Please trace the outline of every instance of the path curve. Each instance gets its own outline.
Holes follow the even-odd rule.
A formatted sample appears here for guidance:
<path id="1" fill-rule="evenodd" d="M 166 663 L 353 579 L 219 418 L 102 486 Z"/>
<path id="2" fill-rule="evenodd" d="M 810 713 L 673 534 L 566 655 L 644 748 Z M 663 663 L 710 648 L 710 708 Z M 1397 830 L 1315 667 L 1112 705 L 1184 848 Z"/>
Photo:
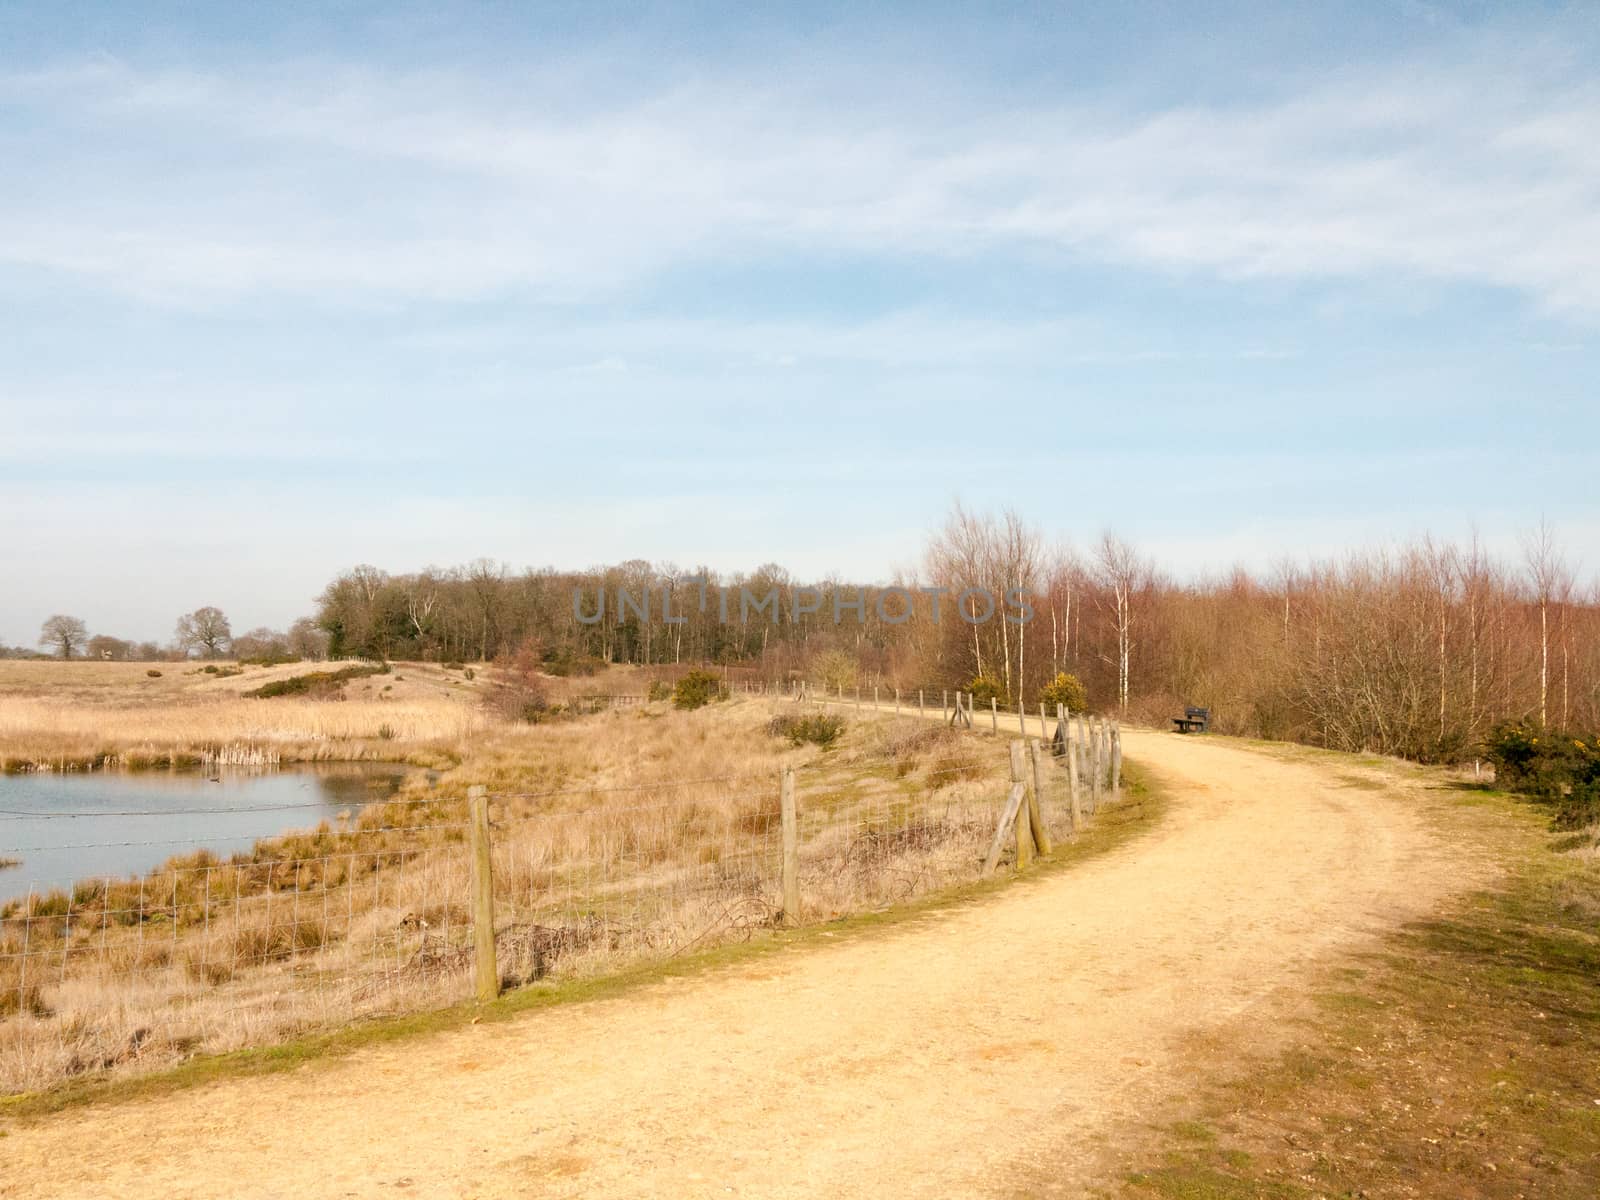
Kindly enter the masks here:
<path id="1" fill-rule="evenodd" d="M 1169 817 L 1150 834 L 1075 868 L 1017 884 L 992 898 L 833 947 L 809 947 L 620 996 L 378 1048 L 281 1076 L 228 1081 L 151 1100 L 69 1111 L 0 1139 L 0 1197 L 62 1197 L 576 1197 L 580 1196 L 925 1197 L 1008 1194 L 1045 1165 L 1057 1181 L 1082 1173 L 1097 1147 L 1186 1088 L 1195 1034 L 1246 1038 L 1289 1007 L 1311 966 L 1424 912 L 1483 875 L 1483 866 L 1432 833 L 1402 791 L 1351 786 L 1337 767 L 1226 741 L 1126 730 L 1125 752 L 1160 778 L 1174 800 Z"/>

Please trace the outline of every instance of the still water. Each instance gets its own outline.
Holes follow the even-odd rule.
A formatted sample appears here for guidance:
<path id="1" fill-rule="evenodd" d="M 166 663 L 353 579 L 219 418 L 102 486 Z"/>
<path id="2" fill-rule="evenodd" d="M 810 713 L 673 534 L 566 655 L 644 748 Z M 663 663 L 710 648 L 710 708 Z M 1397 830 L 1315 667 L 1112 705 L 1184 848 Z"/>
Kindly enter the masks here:
<path id="1" fill-rule="evenodd" d="M 394 794 L 406 769 L 395 764 L 319 764 L 279 769 L 128 773 L 38 774 L 0 776 L 0 859 L 22 859 L 21 866 L 0 869 L 0 900 L 71 883 L 83 878 L 144 873 L 174 855 L 204 847 L 223 855 L 248 849 L 256 839 L 295 829 L 309 829 L 339 813 Z"/>

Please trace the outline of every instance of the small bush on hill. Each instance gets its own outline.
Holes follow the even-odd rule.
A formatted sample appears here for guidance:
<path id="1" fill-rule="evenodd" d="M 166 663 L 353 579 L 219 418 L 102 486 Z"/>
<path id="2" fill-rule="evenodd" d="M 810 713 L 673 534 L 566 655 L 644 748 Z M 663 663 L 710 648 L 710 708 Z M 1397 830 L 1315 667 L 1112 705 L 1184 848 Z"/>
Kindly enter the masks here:
<path id="1" fill-rule="evenodd" d="M 1063 672 L 1056 675 L 1052 681 L 1040 690 L 1038 700 L 1052 713 L 1057 705 L 1065 706 L 1069 712 L 1077 713 L 1085 711 L 1087 707 L 1086 691 L 1080 680 L 1074 675 Z"/>
<path id="2" fill-rule="evenodd" d="M 563 650 L 549 656 L 544 662 L 544 669 L 547 674 L 558 677 L 585 677 L 594 675 L 606 664 L 597 657 L 579 654 L 568 650 Z"/>
<path id="3" fill-rule="evenodd" d="M 650 683 L 647 696 L 648 700 L 654 702 L 669 700 L 673 695 L 673 685 L 664 680 L 655 680 Z"/>
<path id="4" fill-rule="evenodd" d="M 1551 807 L 1553 824 L 1560 829 L 1576 829 L 1600 822 L 1600 735 L 1580 735 L 1551 731 L 1520 723 L 1497 726 L 1485 744 L 1485 754 L 1495 768 L 1498 783 Z"/>
<path id="5" fill-rule="evenodd" d="M 144 673 L 150 678 L 160 678 L 163 676 L 163 672 L 157 669 L 149 669 Z"/>
<path id="6" fill-rule="evenodd" d="M 832 745 L 842 734 L 845 728 L 845 721 L 840 717 L 823 714 L 798 715 L 794 714 L 782 714 L 772 718 L 768 725 L 768 732 L 774 736 L 787 738 L 792 744 L 797 746 L 809 743 L 824 747 Z"/>
<path id="7" fill-rule="evenodd" d="M 712 672 L 701 670 L 691 670 L 682 677 L 673 688 L 673 705 L 682 710 L 694 710 L 722 697 L 722 680 Z"/>
<path id="8" fill-rule="evenodd" d="M 386 664 L 352 666 L 333 671 L 314 672 L 269 682 L 244 694 L 252 698 L 271 698 L 296 695 L 326 695 L 339 691 L 342 684 L 353 679 L 388 674 L 392 668 Z"/>

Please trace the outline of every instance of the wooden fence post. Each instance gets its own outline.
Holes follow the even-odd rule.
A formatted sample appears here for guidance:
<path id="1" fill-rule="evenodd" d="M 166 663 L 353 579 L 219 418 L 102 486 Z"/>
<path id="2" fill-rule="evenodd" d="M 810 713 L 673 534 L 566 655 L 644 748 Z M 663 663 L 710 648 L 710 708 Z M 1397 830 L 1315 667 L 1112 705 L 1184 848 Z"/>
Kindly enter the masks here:
<path id="1" fill-rule="evenodd" d="M 1014 827 L 1019 809 L 1023 801 L 1024 786 L 1020 783 L 1012 783 L 1006 802 L 1003 808 L 982 871 L 984 878 L 994 874 L 1007 833 Z"/>
<path id="2" fill-rule="evenodd" d="M 1045 702 L 1041 701 L 1039 705 L 1040 735 L 1041 742 L 1048 740 L 1046 710 Z"/>
<path id="3" fill-rule="evenodd" d="M 1122 747 L 1119 721 L 1112 723 L 1111 780 L 1111 789 L 1114 798 L 1120 798 L 1122 759 Z"/>
<path id="4" fill-rule="evenodd" d="M 992 732 L 998 733 L 997 699 L 992 696 L 991 701 Z"/>
<path id="5" fill-rule="evenodd" d="M 491 850 L 487 787 L 474 785 L 468 789 L 468 828 L 471 857 L 470 885 L 474 930 L 475 997 L 481 1002 L 491 1001 L 499 995 L 500 979 L 496 958 Z"/>
<path id="6" fill-rule="evenodd" d="M 1019 697 L 1018 706 L 1019 732 L 1019 736 L 1025 739 L 1027 735 L 1026 724 L 1026 711 L 1024 702 Z"/>
<path id="7" fill-rule="evenodd" d="M 1089 756 L 1088 715 L 1079 713 L 1076 722 L 1076 735 L 1075 750 L 1080 780 L 1083 789 L 1086 810 L 1092 815 L 1095 811 L 1091 774 L 1091 765 Z"/>
<path id="8" fill-rule="evenodd" d="M 1081 782 L 1077 752 L 1069 733 L 1065 749 L 1065 755 L 1069 778 L 1070 800 L 1070 831 L 1075 838 L 1084 823 L 1081 803 Z"/>
<path id="9" fill-rule="evenodd" d="M 1030 826 L 1039 853 L 1049 856 L 1053 851 L 1053 843 L 1042 815 L 1042 800 L 1043 778 L 1040 759 L 1040 741 L 1031 738 L 1028 743 L 1028 751 L 1031 764 L 1033 788 L 1033 795 L 1028 807 Z"/>
<path id="10" fill-rule="evenodd" d="M 785 924 L 796 925 L 800 922 L 799 851 L 798 817 L 795 790 L 795 775 L 792 767 L 785 767 L 782 772 L 780 798 L 783 860 L 782 872 L 783 902 L 782 916 Z"/>
<path id="11" fill-rule="evenodd" d="M 1019 870 L 1031 865 L 1034 857 L 1034 844 L 1027 804 L 1019 804 L 1014 820 L 1014 828 L 1016 848 L 1016 864 Z M 1022 740 L 1018 739 L 1010 742 L 1009 753 L 1010 774 L 1013 786 L 1026 791 L 1023 761 L 1024 747 Z"/>
<path id="12" fill-rule="evenodd" d="M 918 713 L 919 719 L 925 718 L 924 690 L 919 688 L 918 695 Z"/>
<path id="13" fill-rule="evenodd" d="M 900 690 L 898 687 L 894 689 L 895 695 L 895 709 L 894 714 L 897 721 L 901 714 L 901 699 Z"/>
<path id="14" fill-rule="evenodd" d="M 1103 721 L 1097 718 L 1092 728 L 1091 741 L 1091 790 L 1093 810 L 1097 812 L 1102 799 L 1104 772 L 1103 747 Z"/>

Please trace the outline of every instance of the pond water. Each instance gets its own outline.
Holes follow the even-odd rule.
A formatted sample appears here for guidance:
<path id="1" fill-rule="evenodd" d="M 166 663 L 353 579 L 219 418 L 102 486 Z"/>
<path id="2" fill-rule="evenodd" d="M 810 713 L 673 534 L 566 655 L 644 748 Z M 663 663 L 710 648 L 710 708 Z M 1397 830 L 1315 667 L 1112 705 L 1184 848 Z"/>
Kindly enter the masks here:
<path id="1" fill-rule="evenodd" d="M 0 776 L 0 859 L 21 859 L 20 867 L 0 868 L 0 901 L 98 876 L 121 876 L 146 872 L 174 855 L 205 847 L 223 855 L 248 849 L 256 839 L 292 830 L 313 828 L 323 820 L 394 794 L 407 770 L 398 764 L 347 763 L 306 765 L 280 769 L 120 773 L 110 772 Z"/>

